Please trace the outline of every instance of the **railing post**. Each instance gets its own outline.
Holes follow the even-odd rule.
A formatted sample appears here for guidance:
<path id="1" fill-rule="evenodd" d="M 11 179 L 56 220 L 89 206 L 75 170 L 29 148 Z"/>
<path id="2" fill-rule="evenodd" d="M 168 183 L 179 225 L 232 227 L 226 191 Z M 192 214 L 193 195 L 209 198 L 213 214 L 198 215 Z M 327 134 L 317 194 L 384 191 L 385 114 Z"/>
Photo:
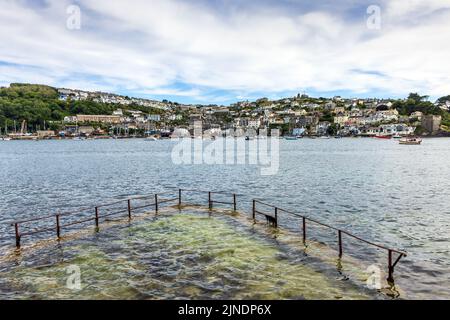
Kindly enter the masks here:
<path id="1" fill-rule="evenodd" d="M 339 251 L 339 258 L 342 258 L 343 254 L 342 237 L 342 231 L 340 230 L 338 231 L 338 235 Z"/>
<path id="2" fill-rule="evenodd" d="M 275 207 L 275 228 L 278 228 L 278 209 L 279 208 Z"/>
<path id="3" fill-rule="evenodd" d="M 182 203 L 182 189 L 179 189 L 178 202 L 179 207 L 181 207 Z"/>
<path id="4" fill-rule="evenodd" d="M 98 215 L 99 210 L 98 207 L 95 207 L 95 221 L 96 227 L 98 230 L 99 226 L 99 213 Z"/>
<path id="5" fill-rule="evenodd" d="M 253 204 L 252 211 L 253 220 L 256 220 L 256 200 L 253 200 Z"/>
<path id="6" fill-rule="evenodd" d="M 15 223 L 15 232 L 16 244 L 16 248 L 19 249 L 21 245 L 20 243 L 21 239 L 21 237 L 19 231 L 19 227 L 18 223 Z"/>
<path id="7" fill-rule="evenodd" d="M 237 212 L 235 211 L 237 211 L 237 207 L 236 194 L 233 194 L 233 211 Z"/>
<path id="8" fill-rule="evenodd" d="M 58 213 L 56 216 L 56 226 L 57 238 L 60 239 L 60 216 Z"/>
<path id="9" fill-rule="evenodd" d="M 303 226 L 302 231 L 303 229 L 303 243 L 306 243 L 306 217 L 303 217 L 302 220 Z"/>
<path id="10" fill-rule="evenodd" d="M 209 210 L 212 210 L 213 206 L 211 196 L 211 192 L 208 192 L 208 196 Z"/>
<path id="11" fill-rule="evenodd" d="M 158 203 L 158 196 L 159 195 L 155 194 L 155 211 L 157 214 L 159 210 Z"/>
<path id="12" fill-rule="evenodd" d="M 393 270 L 392 261 L 392 250 L 389 250 L 388 253 L 388 279 L 386 279 L 390 282 L 392 282 L 394 281 L 393 276 L 394 268 Z"/>
<path id="13" fill-rule="evenodd" d="M 131 199 L 129 199 L 127 200 L 128 210 L 128 216 L 131 221 L 132 218 L 132 214 L 131 203 Z"/>

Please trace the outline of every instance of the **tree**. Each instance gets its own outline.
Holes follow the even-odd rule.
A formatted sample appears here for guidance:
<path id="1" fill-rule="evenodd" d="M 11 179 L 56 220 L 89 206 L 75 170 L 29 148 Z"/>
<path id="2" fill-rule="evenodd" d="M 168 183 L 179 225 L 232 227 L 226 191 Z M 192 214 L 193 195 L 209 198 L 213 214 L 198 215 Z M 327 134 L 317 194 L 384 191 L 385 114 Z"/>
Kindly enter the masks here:
<path id="1" fill-rule="evenodd" d="M 430 96 L 424 95 L 426 96 L 422 96 L 417 93 L 410 93 L 408 97 L 408 100 L 412 100 L 416 103 L 421 103 L 419 102 L 427 101 L 429 97 Z"/>

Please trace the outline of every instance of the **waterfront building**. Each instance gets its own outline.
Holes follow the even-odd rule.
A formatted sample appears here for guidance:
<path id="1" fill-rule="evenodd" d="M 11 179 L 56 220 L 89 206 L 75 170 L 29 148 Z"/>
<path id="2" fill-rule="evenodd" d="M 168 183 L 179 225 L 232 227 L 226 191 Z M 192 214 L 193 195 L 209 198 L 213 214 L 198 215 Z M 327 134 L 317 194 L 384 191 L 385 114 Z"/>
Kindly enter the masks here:
<path id="1" fill-rule="evenodd" d="M 384 125 L 380 125 L 378 131 L 379 135 L 403 135 L 401 136 L 412 135 L 415 131 L 416 127 L 411 127 L 407 125 L 403 124 L 388 124 Z"/>
<path id="2" fill-rule="evenodd" d="M 86 122 L 96 122 L 113 124 L 117 124 L 121 122 L 121 118 L 120 116 L 112 115 L 77 115 L 77 121 L 81 123 Z"/>

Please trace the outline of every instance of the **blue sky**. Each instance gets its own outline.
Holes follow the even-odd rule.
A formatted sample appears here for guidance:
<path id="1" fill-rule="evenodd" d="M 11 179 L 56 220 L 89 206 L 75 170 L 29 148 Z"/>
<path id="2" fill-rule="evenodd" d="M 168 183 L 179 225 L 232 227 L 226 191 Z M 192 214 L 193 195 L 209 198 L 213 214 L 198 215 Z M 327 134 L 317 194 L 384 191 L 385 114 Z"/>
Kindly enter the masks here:
<path id="1" fill-rule="evenodd" d="M 344 0 L 340 1 L 328 0 L 305 1 L 301 0 L 211 0 L 20 0 L 14 1 L 0 0 L 0 86 L 14 82 L 42 83 L 54 86 L 113 92 L 126 95 L 191 103 L 227 104 L 240 100 L 253 100 L 260 97 L 280 98 L 304 92 L 316 96 L 375 97 L 405 97 L 410 91 L 427 94 L 434 98 L 450 94 L 450 45 L 447 40 L 450 35 L 450 0 L 388 0 L 368 1 Z M 66 22 L 79 20 L 67 9 L 74 5 L 80 8 L 80 29 L 69 29 Z"/>

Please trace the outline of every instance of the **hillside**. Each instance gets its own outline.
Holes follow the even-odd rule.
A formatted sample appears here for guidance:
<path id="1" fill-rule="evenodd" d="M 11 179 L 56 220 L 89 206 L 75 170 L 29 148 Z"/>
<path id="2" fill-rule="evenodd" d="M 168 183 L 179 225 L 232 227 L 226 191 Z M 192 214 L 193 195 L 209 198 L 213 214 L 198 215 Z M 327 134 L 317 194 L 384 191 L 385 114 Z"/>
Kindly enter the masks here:
<path id="1" fill-rule="evenodd" d="M 3 130 L 6 124 L 10 132 L 13 128 L 14 122 L 19 123 L 25 120 L 30 128 L 44 128 L 44 122 L 47 128 L 54 129 L 60 128 L 64 117 L 81 114 L 92 115 L 111 115 L 117 109 L 136 110 L 153 114 L 164 114 L 164 110 L 152 106 L 156 101 L 124 97 L 117 95 L 105 93 L 88 92 L 72 90 L 78 94 L 82 93 L 86 95 L 84 99 L 69 94 L 61 99 L 61 92 L 71 90 L 59 89 L 44 85 L 28 84 L 22 84 L 14 83 L 10 87 L 0 88 L 0 126 Z M 306 106 L 314 106 L 313 110 L 320 112 L 320 121 L 326 121 L 333 122 L 333 114 L 327 109 L 327 105 L 335 105 L 349 110 L 355 107 L 364 109 L 388 102 L 402 115 L 407 116 L 416 111 L 420 111 L 424 114 L 436 114 L 442 116 L 442 123 L 446 128 L 450 128 L 450 113 L 444 109 L 450 96 L 441 97 L 436 103 L 429 102 L 427 96 L 422 96 L 416 93 L 412 93 L 405 99 L 386 99 L 382 100 L 370 99 L 315 98 L 306 96 L 300 96 L 272 101 L 266 98 L 261 98 L 252 103 L 248 102 L 237 103 L 229 107 L 234 110 L 236 115 L 245 114 L 244 110 L 248 110 L 247 114 L 272 106 L 273 112 L 291 109 L 300 110 Z M 161 103 L 178 113 L 184 113 L 188 119 L 190 111 L 181 111 L 179 103 L 165 102 Z M 127 102 L 126 106 L 119 102 Z"/>
<path id="2" fill-rule="evenodd" d="M 81 100 L 77 101 L 69 99 L 65 101 L 59 99 L 58 89 L 49 86 L 30 84 L 11 84 L 10 87 L 0 88 L 0 127 L 4 128 L 6 123 L 11 131 L 14 121 L 19 122 L 26 120 L 30 127 L 43 126 L 45 121 L 50 128 L 59 126 L 54 122 L 61 122 L 65 116 L 71 116 L 79 114 L 95 115 L 93 114 L 108 115 L 121 106 L 117 104 L 95 102 L 91 100 Z M 150 108 L 131 104 L 129 108 L 146 112 L 159 112 Z"/>

